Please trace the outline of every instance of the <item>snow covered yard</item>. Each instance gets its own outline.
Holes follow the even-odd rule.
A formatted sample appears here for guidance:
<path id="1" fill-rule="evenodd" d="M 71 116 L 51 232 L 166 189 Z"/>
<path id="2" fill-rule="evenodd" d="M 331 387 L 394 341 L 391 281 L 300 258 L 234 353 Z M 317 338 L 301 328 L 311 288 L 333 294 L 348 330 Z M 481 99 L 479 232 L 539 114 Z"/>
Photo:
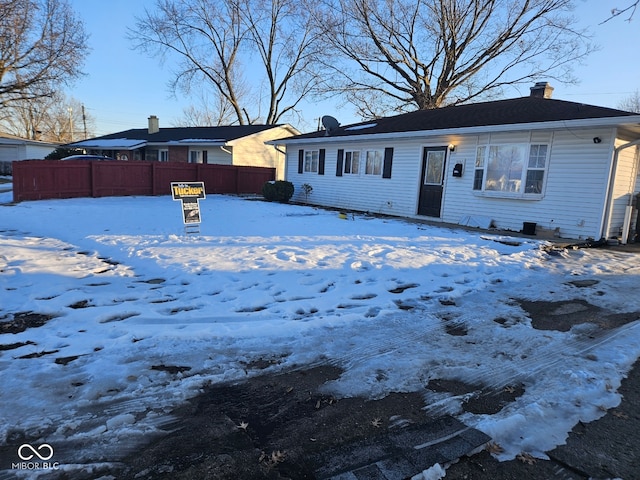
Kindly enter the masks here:
<path id="1" fill-rule="evenodd" d="M 425 391 L 425 414 L 449 413 L 490 435 L 501 448 L 500 459 L 511 459 L 523 451 L 538 457 L 562 442 L 575 423 L 593 421 L 621 401 L 616 392 L 622 378 L 640 354 L 640 324 L 637 320 L 612 327 L 603 319 L 589 317 L 568 331 L 535 329 L 522 301 L 583 300 L 604 310 L 640 318 L 637 296 L 640 256 L 600 250 L 581 250 L 549 255 L 539 241 L 448 229 L 397 220 L 356 215 L 344 221 L 333 211 L 210 195 L 201 205 L 203 221 L 199 235 L 184 235 L 179 204 L 166 197 L 48 200 L 0 207 L 0 440 L 6 445 L 25 443 L 75 446 L 70 454 L 77 463 L 97 462 L 124 454 L 123 448 L 166 424 L 170 410 L 211 384 L 240 379 L 257 373 L 253 365 L 270 366 L 259 373 L 322 365 L 340 366 L 345 374 L 325 387 L 332 395 L 380 398 L 391 392 Z M 430 381 L 456 381 L 483 390 L 517 390 L 523 394 L 496 414 L 465 413 L 462 406 L 475 392 L 458 395 L 426 389 Z M 580 304 L 570 303 L 549 312 L 549 318 L 580 314 Z M 0 203 L 11 201 L 6 193 L 0 195 Z"/>

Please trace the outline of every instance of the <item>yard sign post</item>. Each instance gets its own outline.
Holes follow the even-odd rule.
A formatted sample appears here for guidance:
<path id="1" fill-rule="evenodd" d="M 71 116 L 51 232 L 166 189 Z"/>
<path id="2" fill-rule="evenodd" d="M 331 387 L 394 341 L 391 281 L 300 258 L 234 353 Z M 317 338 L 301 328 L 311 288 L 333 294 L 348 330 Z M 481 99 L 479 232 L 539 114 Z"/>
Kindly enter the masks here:
<path id="1" fill-rule="evenodd" d="M 201 216 L 200 214 L 199 199 L 206 199 L 204 182 L 171 182 L 172 197 L 174 201 L 181 201 L 185 234 L 200 233 Z"/>

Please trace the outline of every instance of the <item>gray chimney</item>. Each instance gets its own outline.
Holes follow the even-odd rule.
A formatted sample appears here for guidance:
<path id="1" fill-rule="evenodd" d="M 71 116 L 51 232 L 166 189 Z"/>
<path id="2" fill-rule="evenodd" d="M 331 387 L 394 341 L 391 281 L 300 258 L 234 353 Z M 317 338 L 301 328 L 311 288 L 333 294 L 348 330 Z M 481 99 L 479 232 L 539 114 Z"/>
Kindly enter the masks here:
<path id="1" fill-rule="evenodd" d="M 550 86 L 548 82 L 537 82 L 534 86 L 530 88 L 530 96 L 532 97 L 543 98 L 548 99 L 552 97 L 552 93 L 554 88 Z"/>
<path id="2" fill-rule="evenodd" d="M 148 133 L 151 134 L 158 133 L 159 131 L 159 120 L 157 116 L 153 115 L 151 115 L 148 119 Z"/>

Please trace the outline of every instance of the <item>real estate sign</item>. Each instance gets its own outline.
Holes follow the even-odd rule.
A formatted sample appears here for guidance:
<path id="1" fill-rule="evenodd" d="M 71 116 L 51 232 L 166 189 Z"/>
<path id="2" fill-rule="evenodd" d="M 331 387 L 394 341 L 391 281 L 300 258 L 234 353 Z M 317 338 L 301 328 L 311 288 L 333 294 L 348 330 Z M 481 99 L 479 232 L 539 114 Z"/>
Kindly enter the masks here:
<path id="1" fill-rule="evenodd" d="M 171 185 L 172 197 L 174 201 L 181 201 L 183 216 L 183 221 L 185 225 L 201 223 L 201 218 L 199 204 L 199 199 L 206 199 L 204 182 L 172 182 Z"/>

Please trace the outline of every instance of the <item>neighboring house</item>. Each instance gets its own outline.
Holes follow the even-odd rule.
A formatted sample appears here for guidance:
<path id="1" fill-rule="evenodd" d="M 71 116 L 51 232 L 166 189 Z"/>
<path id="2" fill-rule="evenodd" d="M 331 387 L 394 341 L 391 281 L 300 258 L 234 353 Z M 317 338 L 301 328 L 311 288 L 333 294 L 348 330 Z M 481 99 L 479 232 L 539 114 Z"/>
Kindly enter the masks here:
<path id="1" fill-rule="evenodd" d="M 276 178 L 284 178 L 284 155 L 277 145 L 266 145 L 265 142 L 298 134 L 297 130 L 289 125 L 261 125 L 167 128 L 160 128 L 158 118 L 150 115 L 147 129 L 133 129 L 72 143 L 67 146 L 84 150 L 89 154 L 99 154 L 122 160 L 135 160 L 221 164 L 241 166 L 255 166 L 276 168 Z"/>
<path id="2" fill-rule="evenodd" d="M 399 216 L 430 219 L 450 223 L 529 232 L 534 228 L 540 233 L 575 239 L 600 239 L 619 238 L 626 243 L 628 229 L 635 230 L 635 195 L 640 192 L 639 167 L 640 115 L 608 108 L 550 99 L 552 88 L 543 81 L 531 89 L 531 96 L 527 97 L 419 111 L 348 126 L 339 126 L 335 121 L 327 121 L 328 130 L 282 139 L 287 151 L 286 178 L 296 186 L 294 200 L 305 200 L 302 184 L 313 186 L 308 202 L 325 206 Z"/>
<path id="3" fill-rule="evenodd" d="M 57 148 L 58 144 L 49 143 L 33 140 L 26 139 L 16 136 L 8 134 L 0 133 L 0 174 L 4 174 L 12 172 L 10 166 L 12 161 L 17 161 L 35 159 L 43 159 Z"/>

